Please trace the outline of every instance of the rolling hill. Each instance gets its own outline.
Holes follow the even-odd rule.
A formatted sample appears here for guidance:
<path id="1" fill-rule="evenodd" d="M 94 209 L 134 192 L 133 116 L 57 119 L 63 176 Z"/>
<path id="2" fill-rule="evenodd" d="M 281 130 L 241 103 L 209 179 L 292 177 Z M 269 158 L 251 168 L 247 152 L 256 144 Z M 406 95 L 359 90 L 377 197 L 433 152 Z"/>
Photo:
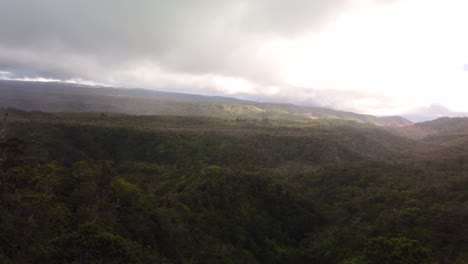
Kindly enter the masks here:
<path id="1" fill-rule="evenodd" d="M 114 112 L 141 115 L 199 116 L 207 116 L 231 119 L 255 119 L 292 120 L 305 122 L 316 119 L 335 119 L 350 120 L 362 123 L 369 123 L 381 126 L 403 126 L 412 123 L 401 117 L 379 117 L 335 110 L 326 108 L 298 106 L 293 104 L 261 103 L 237 99 L 232 97 L 206 96 L 190 94 L 154 91 L 139 89 L 126 89 L 90 86 L 55 82 L 33 82 L 11 81 L 1 80 L 0 85 L 0 107 L 10 107 L 25 110 L 35 110 L 49 112 Z"/>

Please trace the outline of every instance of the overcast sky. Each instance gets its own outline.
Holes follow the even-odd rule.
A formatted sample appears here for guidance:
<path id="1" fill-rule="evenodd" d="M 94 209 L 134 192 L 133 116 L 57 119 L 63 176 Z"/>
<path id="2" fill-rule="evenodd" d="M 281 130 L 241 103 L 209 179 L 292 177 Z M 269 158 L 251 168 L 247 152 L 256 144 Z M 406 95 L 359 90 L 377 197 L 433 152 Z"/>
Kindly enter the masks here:
<path id="1" fill-rule="evenodd" d="M 331 107 L 338 109 L 378 115 L 408 114 L 415 115 L 449 115 L 468 111 L 468 0 L 229 0 L 31 0 L 0 0 L 0 78 L 58 80 L 128 87 L 141 87 L 159 90 L 235 96 L 266 101 L 280 101 Z"/>

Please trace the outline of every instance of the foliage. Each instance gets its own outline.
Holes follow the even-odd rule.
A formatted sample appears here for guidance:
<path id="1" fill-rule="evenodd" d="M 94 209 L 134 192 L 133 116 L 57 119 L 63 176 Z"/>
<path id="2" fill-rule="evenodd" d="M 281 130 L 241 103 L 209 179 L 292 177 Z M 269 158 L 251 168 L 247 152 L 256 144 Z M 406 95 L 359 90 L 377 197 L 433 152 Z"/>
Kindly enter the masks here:
<path id="1" fill-rule="evenodd" d="M 418 241 L 405 238 L 404 237 L 387 239 L 383 237 L 377 237 L 369 240 L 366 244 L 364 251 L 366 258 L 369 263 L 393 263 L 397 264 L 402 263 L 408 264 L 413 263 L 435 263 L 430 256 L 430 252 L 428 249 L 421 246 Z"/>
<path id="2" fill-rule="evenodd" d="M 342 121 L 331 122 L 274 124 L 260 120 L 234 121 L 208 118 L 169 117 L 84 114 L 52 114 L 11 111 L 12 115 L 9 134 L 13 137 L 0 150 L 3 157 L 0 172 L 0 262 L 9 263 L 348 263 L 466 263 L 468 219 L 466 208 L 468 197 L 467 164 L 468 154 L 464 148 L 407 139 L 381 128 Z"/>

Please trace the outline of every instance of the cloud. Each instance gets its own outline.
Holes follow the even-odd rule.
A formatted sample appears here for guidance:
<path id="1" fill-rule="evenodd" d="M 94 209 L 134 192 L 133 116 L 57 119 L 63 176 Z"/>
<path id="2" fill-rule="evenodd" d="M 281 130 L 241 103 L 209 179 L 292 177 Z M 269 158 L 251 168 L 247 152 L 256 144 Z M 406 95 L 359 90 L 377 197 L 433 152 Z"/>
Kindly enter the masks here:
<path id="1" fill-rule="evenodd" d="M 467 20 L 463 12 L 464 0 L 455 0 L 443 5 L 434 0 L 289 0 L 172 0 L 107 0 L 93 1 L 53 0 L 31 1 L 2 0 L 0 7 L 0 78 L 34 79 L 38 78 L 101 84 L 220 95 L 227 94 L 250 98 L 318 105 L 372 114 L 396 114 L 434 103 L 447 105 L 458 111 L 468 111 L 462 95 L 455 95 L 468 81 L 468 75 L 462 66 L 468 62 L 467 39 L 463 33 Z"/>
<path id="2" fill-rule="evenodd" d="M 128 1 L 120 0 L 82 1 L 60 0 L 28 1 L 5 0 L 0 3 L 0 46 L 3 50 L 0 58 L 4 65 L 6 60 L 12 68 L 24 67 L 24 56 L 20 56 L 18 65 L 14 65 L 14 60 L 5 53 L 19 50 L 39 54 L 43 57 L 42 65 L 35 64 L 33 68 L 42 73 L 55 74 L 61 79 L 66 72 L 70 75 L 90 75 L 75 65 L 79 69 L 56 69 L 57 60 L 67 61 L 69 55 L 73 61 L 93 59 L 92 65 L 107 68 L 111 65 L 137 62 L 149 60 L 168 71 L 176 71 L 199 74 L 239 75 L 263 79 L 269 70 L 257 70 L 268 66 L 256 53 L 263 42 L 269 38 L 316 28 L 333 14 L 345 6 L 346 0 L 322 0 L 316 1 L 294 0 L 290 1 L 204 0 L 180 1 L 151 0 Z M 246 66 L 247 60 L 252 61 Z"/>
<path id="3" fill-rule="evenodd" d="M 417 108 L 409 111 L 403 114 L 407 118 L 415 122 L 419 122 L 431 120 L 442 117 L 464 117 L 462 116 L 468 117 L 468 112 L 460 112 L 454 111 L 445 106 L 438 104 L 433 104 L 431 105 Z"/>
<path id="4" fill-rule="evenodd" d="M 350 6 L 350 0 L 320 0 L 316 1 L 294 0 L 289 1 L 273 0 L 220 0 L 216 1 L 206 0 L 178 1 L 153 0 L 125 1 L 121 0 L 83 1 L 78 2 L 69 0 L 19 1 L 6 0 L 0 3 L 0 70 L 8 71 L 11 78 L 27 79 L 44 78 L 68 81 L 78 79 L 118 86 L 126 86 L 201 93 L 206 94 L 228 94 L 267 95 L 278 92 L 279 76 L 282 61 L 275 57 L 275 50 L 268 50 L 268 44 L 280 39 L 298 37 L 303 32 L 320 30 L 322 25 Z"/>

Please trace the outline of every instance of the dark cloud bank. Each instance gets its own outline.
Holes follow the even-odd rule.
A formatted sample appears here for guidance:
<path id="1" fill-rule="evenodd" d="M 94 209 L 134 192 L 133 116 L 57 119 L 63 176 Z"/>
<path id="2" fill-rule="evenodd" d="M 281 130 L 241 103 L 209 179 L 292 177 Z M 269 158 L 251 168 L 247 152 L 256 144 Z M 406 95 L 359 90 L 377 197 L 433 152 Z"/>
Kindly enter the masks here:
<path id="1" fill-rule="evenodd" d="M 257 45 L 266 39 L 297 34 L 302 31 L 317 28 L 328 18 L 347 6 L 347 0 L 323 0 L 317 1 L 297 0 L 287 1 L 273 0 L 246 1 L 222 0 L 214 1 L 210 0 L 178 1 L 153 0 L 127 1 L 120 0 L 84 1 L 58 0 L 28 1 L 4 0 L 0 4 L 0 68 L 5 70 L 21 71 L 51 78 L 82 78 L 95 79 L 134 62 L 145 61 L 154 62 L 167 71 L 202 74 L 221 74 L 231 76 L 256 77 L 260 80 L 267 79 L 267 74 L 256 68 L 268 67 L 260 61 L 250 61 Z"/>

